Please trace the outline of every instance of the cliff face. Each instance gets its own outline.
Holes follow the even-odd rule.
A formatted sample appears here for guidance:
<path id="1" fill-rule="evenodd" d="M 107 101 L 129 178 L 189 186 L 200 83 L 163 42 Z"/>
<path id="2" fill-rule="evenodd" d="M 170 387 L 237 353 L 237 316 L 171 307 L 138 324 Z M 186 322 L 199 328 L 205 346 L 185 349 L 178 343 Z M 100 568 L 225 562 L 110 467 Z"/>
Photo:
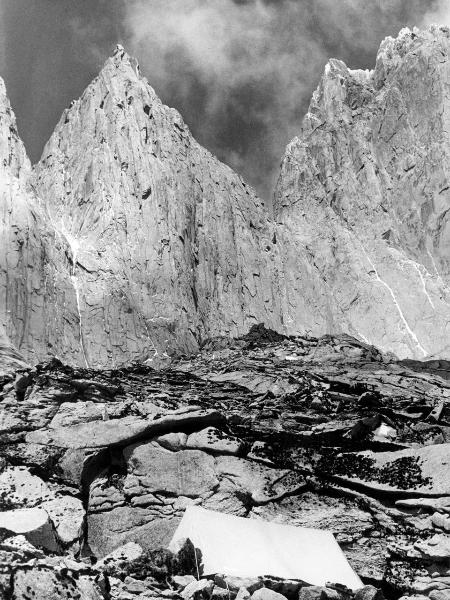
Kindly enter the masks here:
<path id="1" fill-rule="evenodd" d="M 281 329 L 281 313 L 278 307 L 276 237 L 266 218 L 262 203 L 237 175 L 197 144 L 177 112 L 163 105 L 145 79 L 140 76 L 137 64 L 119 46 L 97 78 L 62 117 L 35 170 L 34 186 L 47 208 L 57 231 L 70 247 L 71 278 L 77 293 L 83 361 L 91 366 L 152 358 L 156 352 L 197 350 L 199 340 L 210 335 L 235 335 L 247 331 L 252 324 L 260 321 Z"/>
<path id="2" fill-rule="evenodd" d="M 20 362 L 23 357 L 33 361 L 51 354 L 59 354 L 60 348 L 65 347 L 66 356 L 78 361 L 76 326 L 75 296 L 65 265 L 64 247 L 56 236 L 45 210 L 28 184 L 31 172 L 31 167 L 22 143 L 17 134 L 15 118 L 6 95 L 4 84 L 0 79 L 0 355 L 3 366 Z"/>
<path id="3" fill-rule="evenodd" d="M 396 40 L 388 39 L 381 46 L 374 72 L 351 71 L 340 61 L 330 60 L 304 121 L 302 134 L 288 145 L 275 195 L 276 224 L 270 221 L 261 202 L 243 180 L 196 143 L 177 111 L 164 106 L 139 72 L 138 64 L 119 47 L 80 99 L 65 111 L 36 168 L 31 169 L 3 85 L 0 91 L 1 250 L 0 255 L 0 349 L 14 361 L 20 355 L 32 362 L 55 354 L 70 363 L 93 367 L 156 359 L 165 353 L 196 351 L 205 337 L 241 335 L 257 322 L 287 334 L 348 333 L 401 357 L 448 356 L 450 323 L 448 210 L 450 200 L 448 127 L 450 103 L 448 90 L 450 33 L 443 28 L 423 32 L 404 30 Z"/>
<path id="4" fill-rule="evenodd" d="M 397 39 L 388 38 L 381 46 L 373 72 L 351 71 L 340 61 L 330 60 L 304 120 L 302 134 L 288 145 L 275 195 L 276 217 L 289 241 L 285 246 L 286 258 L 292 265 L 289 275 L 293 286 L 298 281 L 297 255 L 305 256 L 322 281 L 317 288 L 307 290 L 306 295 L 330 297 L 328 311 L 322 314 L 319 326 L 325 331 L 347 331 L 401 357 L 435 355 L 449 355 L 450 312 L 449 267 L 450 221 L 449 140 L 450 97 L 449 92 L 450 64 L 448 60 L 450 37 L 448 29 L 432 28 L 424 32 L 403 30 Z"/>

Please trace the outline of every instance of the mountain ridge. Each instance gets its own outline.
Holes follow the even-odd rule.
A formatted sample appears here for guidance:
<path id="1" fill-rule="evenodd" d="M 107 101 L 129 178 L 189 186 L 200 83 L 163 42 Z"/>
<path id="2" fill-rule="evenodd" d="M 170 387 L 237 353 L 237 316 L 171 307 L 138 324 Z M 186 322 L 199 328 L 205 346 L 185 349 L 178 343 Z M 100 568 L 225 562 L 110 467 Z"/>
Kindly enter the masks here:
<path id="1" fill-rule="evenodd" d="M 450 307 L 447 300 L 445 251 L 434 252 L 429 241 L 440 226 L 443 250 L 448 243 L 445 227 L 445 161 L 434 169 L 445 127 L 437 128 L 439 111 L 447 106 L 442 84 L 446 75 L 449 38 L 447 29 L 435 27 L 423 32 L 406 30 L 382 43 L 374 71 L 353 71 L 334 58 L 329 62 L 303 122 L 302 132 L 288 145 L 275 194 L 275 220 L 270 218 L 262 202 L 240 177 L 197 143 L 177 111 L 165 106 L 139 71 L 138 63 L 119 46 L 78 100 L 65 110 L 38 163 L 31 168 L 15 128 L 15 120 L 4 91 L 0 143 L 11 164 L 25 172 L 21 179 L 4 163 L 5 177 L 22 182 L 18 193 L 29 222 L 38 216 L 39 240 L 9 241 L 14 258 L 3 266 L 3 339 L 14 345 L 31 363 L 55 355 L 73 364 L 96 367 L 157 359 L 164 353 L 194 353 L 205 338 L 242 335 L 258 322 L 286 334 L 348 333 L 403 358 L 448 357 L 447 331 L 450 326 Z M 34 278 L 44 282 L 35 304 L 33 284 L 23 273 L 16 278 L 16 300 L 11 309 L 7 283 L 23 247 L 28 248 Z M 429 119 L 417 125 L 427 144 L 422 147 L 407 118 L 418 120 L 426 89 L 435 89 L 441 100 L 429 104 Z M 401 147 L 377 142 L 376 128 L 394 132 L 393 139 L 403 139 Z M 9 211 L 3 213 L 3 230 L 15 231 L 20 218 Z M 408 123 L 396 120 L 399 97 Z M 412 84 L 426 78 L 419 95 Z M 419 170 L 426 175 L 424 181 L 410 179 Z M 47 282 L 53 282 L 50 298 L 44 298 Z M 408 69 L 420 73 L 415 79 L 408 77 Z M 429 217 L 413 216 L 420 210 Z"/>

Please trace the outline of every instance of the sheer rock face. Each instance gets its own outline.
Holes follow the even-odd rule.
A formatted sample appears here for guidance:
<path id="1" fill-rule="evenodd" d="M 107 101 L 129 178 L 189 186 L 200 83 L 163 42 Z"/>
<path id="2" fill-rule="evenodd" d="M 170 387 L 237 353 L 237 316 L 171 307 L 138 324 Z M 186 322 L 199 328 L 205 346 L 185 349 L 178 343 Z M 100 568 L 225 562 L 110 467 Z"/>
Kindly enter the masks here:
<path id="1" fill-rule="evenodd" d="M 341 61 L 330 61 L 304 121 L 303 132 L 287 148 L 275 196 L 276 224 L 270 222 L 260 201 L 242 179 L 198 145 L 176 111 L 163 105 L 140 73 L 137 64 L 119 47 L 80 99 L 64 113 L 37 166 L 31 170 L 2 84 L 0 90 L 0 367 L 20 364 L 21 357 L 32 362 L 55 354 L 71 364 L 94 366 L 117 365 L 134 360 L 153 361 L 158 354 L 197 351 L 200 341 L 208 337 L 240 335 L 259 322 L 288 334 L 346 332 L 402 357 L 447 356 L 449 352 L 450 306 L 448 205 L 450 200 L 448 127 L 449 31 L 434 28 L 424 32 L 404 30 L 396 40 L 389 38 L 382 44 L 374 72 L 350 71 Z"/>
<path id="2" fill-rule="evenodd" d="M 304 120 L 302 134 L 288 145 L 275 195 L 276 219 L 285 229 L 285 261 L 291 265 L 286 277 L 291 291 L 299 288 L 302 267 L 297 266 L 297 256 L 307 257 L 319 281 L 318 285 L 303 289 L 303 302 L 308 303 L 308 298 L 329 297 L 328 310 L 316 314 L 318 329 L 324 332 L 345 330 L 401 357 L 447 356 L 449 352 L 450 314 L 450 252 L 450 185 L 449 181 L 450 149 L 448 138 L 450 115 L 449 64 L 450 32 L 434 27 L 424 32 L 403 30 L 397 39 L 388 38 L 381 46 L 374 72 L 351 71 L 340 61 L 330 60 Z M 295 306 L 291 307 L 291 315 L 297 315 Z"/>
<path id="3" fill-rule="evenodd" d="M 66 347 L 66 356 L 77 360 L 78 342 L 76 338 L 75 297 L 65 265 L 66 261 L 63 246 L 58 239 L 44 210 L 33 191 L 28 185 L 31 167 L 22 143 L 17 134 L 15 118 L 6 95 L 4 84 L 0 79 L 0 371 L 22 364 L 22 357 L 32 360 L 57 353 L 59 347 Z"/>
<path id="4" fill-rule="evenodd" d="M 177 112 L 163 105 L 145 79 L 140 76 L 137 64 L 119 46 L 97 78 L 63 116 L 47 146 L 35 173 L 35 187 L 47 207 L 57 231 L 70 247 L 71 275 L 78 299 L 84 362 L 90 365 L 115 364 L 135 359 L 150 359 L 157 351 L 196 350 L 200 339 L 213 335 L 234 335 L 246 332 L 254 322 L 265 322 L 278 329 L 282 327 L 277 286 L 277 247 L 273 227 L 268 224 L 261 202 L 237 175 L 197 144 Z"/>

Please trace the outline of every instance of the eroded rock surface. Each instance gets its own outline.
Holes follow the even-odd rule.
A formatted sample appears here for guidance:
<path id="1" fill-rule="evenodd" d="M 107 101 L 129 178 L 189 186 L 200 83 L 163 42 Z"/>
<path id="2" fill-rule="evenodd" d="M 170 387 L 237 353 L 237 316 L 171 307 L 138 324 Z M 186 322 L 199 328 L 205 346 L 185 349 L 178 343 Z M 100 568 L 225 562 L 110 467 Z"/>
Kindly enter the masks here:
<path id="1" fill-rule="evenodd" d="M 272 338 L 270 332 L 256 326 L 249 335 L 234 340 L 218 339 L 208 342 L 198 356 L 177 360 L 160 372 L 141 364 L 107 372 L 68 367 L 56 361 L 28 370 L 27 385 L 17 390 L 6 379 L 0 401 L 5 426 L 0 445 L 2 525 L 12 540 L 24 535 L 38 548 L 45 563 L 53 551 L 52 566 L 44 567 L 46 586 L 60 585 L 57 564 L 71 555 L 94 592 L 102 594 L 101 575 L 119 595 L 159 589 L 145 579 L 143 565 L 152 565 L 150 554 L 167 545 L 187 506 L 197 504 L 222 512 L 307 527 L 331 529 L 362 581 L 391 590 L 396 595 L 448 590 L 450 494 L 447 468 L 450 384 L 445 365 L 409 363 L 415 370 L 348 336 Z M 43 523 L 28 532 L 2 524 L 24 510 L 37 512 Z M 16 573 L 18 590 L 25 576 L 11 548 L 1 569 Z M 298 583 L 264 583 L 277 593 L 300 588 Z M 87 562 L 89 555 L 101 559 L 95 573 Z M 383 437 L 380 423 L 384 423 L 391 435 Z M 174 583 L 174 598 L 181 591 Z M 218 589 L 214 597 L 226 597 Z"/>
<path id="2" fill-rule="evenodd" d="M 163 105 L 141 74 L 137 63 L 119 46 L 93 82 L 64 113 L 33 172 L 16 131 L 15 120 L 2 84 L 0 95 L 0 141 L 2 218 L 0 357 L 7 367 L 56 355 L 69 363 L 92 367 L 109 367 L 135 360 L 157 365 L 174 353 L 197 351 L 202 341 L 213 336 L 241 335 L 259 321 L 282 333 L 320 335 L 342 331 L 403 358 L 448 357 L 450 324 L 448 253 L 449 243 L 448 210 L 449 198 L 447 124 L 450 103 L 448 91 L 450 32 L 435 26 L 423 32 L 403 30 L 397 39 L 388 38 L 381 46 L 373 72 L 351 71 L 341 61 L 331 60 L 314 95 L 300 135 L 287 147 L 275 195 L 275 223 L 270 219 L 262 203 L 240 177 L 196 143 L 178 112 Z M 246 374 L 236 370 L 216 377 L 242 381 Z M 251 383 L 255 390 L 267 388 L 267 381 L 255 378 Z"/>
<path id="3" fill-rule="evenodd" d="M 71 277 L 77 291 L 83 359 L 91 366 L 120 364 L 126 361 L 152 359 L 157 353 L 196 350 L 200 340 L 212 335 L 235 335 L 246 332 L 254 322 L 265 322 L 276 328 L 282 328 L 282 316 L 277 303 L 277 244 L 261 202 L 242 179 L 196 143 L 177 111 L 164 106 L 140 73 L 136 62 L 119 47 L 81 97 L 64 113 L 35 170 L 34 185 L 47 208 L 57 231 L 70 247 Z M 57 353 L 67 358 L 67 351 L 63 346 Z"/>
<path id="4" fill-rule="evenodd" d="M 31 167 L 22 142 L 18 135 L 15 117 L 8 100 L 4 84 L 0 77 L 0 283 L 0 376 L 4 370 L 27 365 L 27 360 L 34 361 L 56 354 L 59 348 L 65 347 L 66 356 L 71 355 L 78 346 L 76 330 L 76 307 L 75 296 L 68 272 L 64 246 L 59 239 L 45 208 L 30 185 Z"/>
<path id="5" fill-rule="evenodd" d="M 275 195 L 276 220 L 283 226 L 281 237 L 285 252 L 286 276 L 292 300 L 290 307 L 292 322 L 301 322 L 303 306 L 296 306 L 295 296 L 302 296 L 305 305 L 325 296 L 329 299 L 325 311 L 317 311 L 311 330 L 313 334 L 343 331 L 367 341 L 402 358 L 447 357 L 449 350 L 450 314 L 449 293 L 449 250 L 450 236 L 448 206 L 450 202 L 448 124 L 450 98 L 448 89 L 450 36 L 449 28 L 433 27 L 426 31 L 404 29 L 396 39 L 388 38 L 381 44 L 374 71 L 353 71 L 340 61 L 331 60 L 313 97 L 300 134 L 287 147 Z M 306 287 L 303 265 L 306 256 L 318 282 L 308 277 Z"/>

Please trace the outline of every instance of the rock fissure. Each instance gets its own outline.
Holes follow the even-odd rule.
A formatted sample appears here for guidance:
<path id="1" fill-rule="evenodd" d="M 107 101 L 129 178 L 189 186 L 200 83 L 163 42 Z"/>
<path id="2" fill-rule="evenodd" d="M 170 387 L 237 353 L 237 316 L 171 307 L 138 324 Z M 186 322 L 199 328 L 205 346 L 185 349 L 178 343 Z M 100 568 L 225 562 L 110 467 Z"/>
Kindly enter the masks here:
<path id="1" fill-rule="evenodd" d="M 387 289 L 391 297 L 395 307 L 397 311 L 406 330 L 416 345 L 422 353 L 424 357 L 427 356 L 428 353 L 420 343 L 416 335 L 409 325 L 400 306 L 400 305 L 393 290 L 386 281 L 381 278 L 376 267 L 364 248 L 361 243 L 362 251 L 367 261 L 370 265 L 375 275 L 377 281 Z"/>

